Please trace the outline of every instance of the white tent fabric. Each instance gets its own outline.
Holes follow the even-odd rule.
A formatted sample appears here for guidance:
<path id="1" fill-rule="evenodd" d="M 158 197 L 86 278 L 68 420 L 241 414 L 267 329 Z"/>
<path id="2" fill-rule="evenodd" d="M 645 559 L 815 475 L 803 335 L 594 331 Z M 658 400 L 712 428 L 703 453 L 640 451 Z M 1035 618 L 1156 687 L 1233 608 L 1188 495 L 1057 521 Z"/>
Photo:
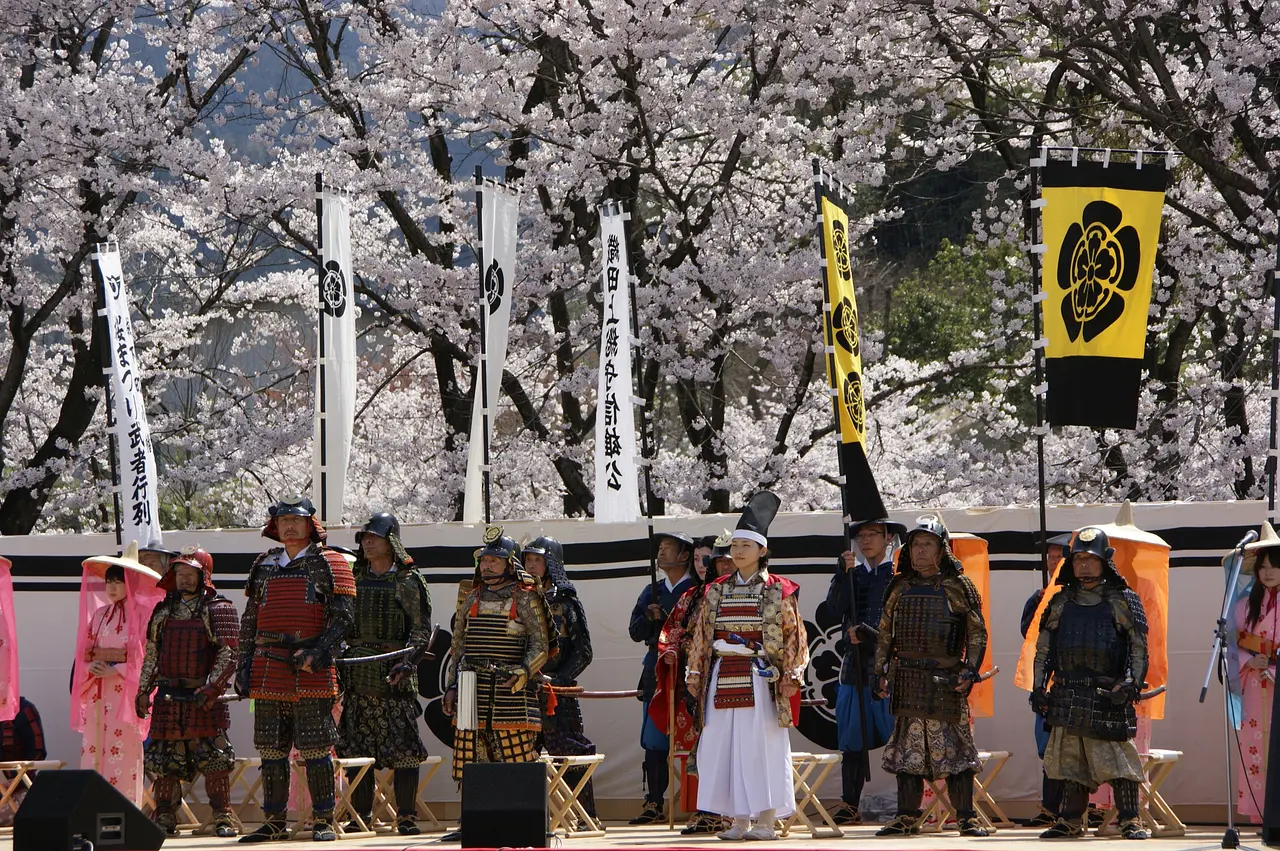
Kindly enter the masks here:
<path id="1" fill-rule="evenodd" d="M 1266 514 L 1262 502 L 1135 504 L 1136 524 L 1171 543 L 1169 693 L 1165 720 L 1154 723 L 1153 747 L 1184 750 L 1183 763 L 1162 789 L 1170 804 L 1224 804 L 1222 700 L 1215 681 L 1205 704 L 1197 703 L 1224 585 L 1220 559 L 1249 528 L 1258 528 Z M 952 530 L 975 533 L 990 542 L 993 658 L 1003 671 L 996 678 L 995 718 L 977 720 L 976 739 L 981 748 L 1011 751 L 1012 758 L 991 791 L 999 800 L 1036 800 L 1041 784 L 1026 693 L 1012 685 L 1020 641 L 1018 625 L 1025 599 L 1041 584 L 1033 547 L 1038 525 L 1036 507 L 938 510 Z M 75 644 L 70 625 L 75 616 L 80 558 L 115 549 L 112 535 L 0 536 L 0 553 L 13 559 L 24 693 L 43 713 L 50 757 L 73 760 L 80 744 L 62 720 L 67 717 L 67 682 Z M 503 526 L 519 540 L 546 533 L 564 541 L 570 569 L 588 615 L 596 657 L 581 682 L 591 690 L 631 689 L 637 684 L 643 647 L 628 640 L 627 623 L 635 599 L 648 580 L 644 524 L 596 524 L 585 521 L 512 521 Z M 832 684 L 838 666 L 832 649 L 838 630 L 825 620 L 823 602 L 840 543 L 839 515 L 828 513 L 780 514 L 771 528 L 772 568 L 801 584 L 801 610 L 809 624 L 813 663 L 807 697 Z M 586 731 L 607 758 L 597 775 L 597 796 L 606 799 L 641 798 L 640 704 L 629 700 L 584 701 Z M 446 629 L 455 604 L 457 581 L 471 574 L 471 553 L 480 544 L 481 528 L 451 523 L 404 526 L 404 539 L 429 581 L 436 621 Z M 198 542 L 214 553 L 218 585 L 242 609 L 244 578 L 252 557 L 272 543 L 251 529 L 166 533 L 166 544 L 176 548 Z M 1053 506 L 1048 517 L 1051 533 L 1115 519 L 1116 505 Z M 827 711 L 807 710 L 801 730 L 792 731 L 794 750 L 834 750 L 834 726 Z M 693 515 L 657 518 L 656 527 L 710 535 L 734 526 L 736 515 Z M 248 705 L 233 704 L 232 740 L 239 755 L 255 755 Z M 456 800 L 456 789 L 441 770 L 428 793 L 432 800 Z M 892 777 L 878 769 L 877 756 L 867 794 L 892 795 Z M 331 543 L 352 546 L 355 526 L 331 530 Z M 429 752 L 448 755 L 448 749 L 423 725 Z M 909 524 L 930 508 L 894 511 L 894 518 Z M 838 775 L 823 793 L 838 796 Z"/>

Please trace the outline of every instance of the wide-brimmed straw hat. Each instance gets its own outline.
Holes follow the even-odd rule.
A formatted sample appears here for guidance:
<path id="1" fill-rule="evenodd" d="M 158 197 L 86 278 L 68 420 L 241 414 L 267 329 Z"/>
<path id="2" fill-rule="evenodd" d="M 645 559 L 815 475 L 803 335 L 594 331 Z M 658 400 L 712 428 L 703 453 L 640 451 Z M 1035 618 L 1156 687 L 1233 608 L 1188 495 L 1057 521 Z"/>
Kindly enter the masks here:
<path id="1" fill-rule="evenodd" d="M 1280 548 L 1280 537 L 1269 522 L 1264 521 L 1261 528 L 1259 540 L 1246 545 L 1241 566 L 1241 574 L 1254 574 L 1256 570 L 1256 564 L 1264 551 L 1271 548 Z"/>
<path id="2" fill-rule="evenodd" d="M 139 547 L 136 541 L 132 541 L 121 556 L 94 556 L 84 560 L 81 565 L 99 578 L 105 578 L 106 570 L 112 566 L 118 566 L 128 570 L 132 570 L 157 581 L 161 578 L 159 574 L 139 561 L 138 556 Z"/>

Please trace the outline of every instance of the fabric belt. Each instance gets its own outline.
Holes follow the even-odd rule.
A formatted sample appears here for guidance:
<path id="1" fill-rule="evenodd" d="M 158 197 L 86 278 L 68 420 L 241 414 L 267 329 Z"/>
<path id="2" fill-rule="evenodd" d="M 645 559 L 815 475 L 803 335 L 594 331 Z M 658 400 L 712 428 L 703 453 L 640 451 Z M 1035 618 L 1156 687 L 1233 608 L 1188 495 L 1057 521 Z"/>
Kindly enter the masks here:
<path id="1" fill-rule="evenodd" d="M 206 680 L 193 678 L 169 678 L 161 681 L 159 686 L 172 689 L 197 689 L 202 687 L 206 684 Z"/>

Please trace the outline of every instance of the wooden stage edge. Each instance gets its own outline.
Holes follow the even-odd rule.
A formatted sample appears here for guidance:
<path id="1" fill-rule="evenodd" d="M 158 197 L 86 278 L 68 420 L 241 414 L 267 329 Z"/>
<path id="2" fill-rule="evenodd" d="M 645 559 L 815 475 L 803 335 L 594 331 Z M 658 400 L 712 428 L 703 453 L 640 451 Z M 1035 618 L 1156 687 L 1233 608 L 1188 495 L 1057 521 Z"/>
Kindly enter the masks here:
<path id="1" fill-rule="evenodd" d="M 1028 828 L 1001 829 L 995 836 L 982 839 L 959 837 L 955 832 L 928 834 L 906 838 L 875 838 L 876 825 L 846 828 L 844 838 L 812 839 L 805 833 L 797 833 L 773 843 L 750 842 L 732 843 L 718 840 L 714 835 L 681 836 L 678 830 L 669 830 L 665 827 L 634 827 L 621 823 L 607 823 L 607 836 L 596 838 L 567 839 L 561 837 L 548 841 L 548 847 L 581 851 L 605 848 L 753 848 L 759 851 L 770 846 L 801 848 L 860 849 L 923 849 L 927 851 L 965 847 L 976 851 L 985 846 L 1002 851 L 1040 851 L 1050 848 L 1097 846 L 1103 843 L 1122 845 L 1136 851 L 1185 851 L 1219 848 L 1225 826 L 1190 825 L 1185 836 L 1162 839 L 1150 839 L 1140 843 L 1114 838 L 1089 837 L 1085 839 L 1049 842 L 1037 840 L 1038 831 Z M 459 849 L 460 843 L 441 843 L 441 832 L 403 837 L 393 833 L 370 838 L 343 840 L 320 847 L 366 849 Z M 166 839 L 163 848 L 190 851 L 237 848 L 236 840 L 184 834 Z M 1264 848 L 1254 826 L 1240 826 L 1241 844 L 1256 849 Z M 267 843 L 266 848 L 318 847 L 308 839 Z M 0 851 L 13 848 L 12 836 L 5 836 L 0 839 Z"/>

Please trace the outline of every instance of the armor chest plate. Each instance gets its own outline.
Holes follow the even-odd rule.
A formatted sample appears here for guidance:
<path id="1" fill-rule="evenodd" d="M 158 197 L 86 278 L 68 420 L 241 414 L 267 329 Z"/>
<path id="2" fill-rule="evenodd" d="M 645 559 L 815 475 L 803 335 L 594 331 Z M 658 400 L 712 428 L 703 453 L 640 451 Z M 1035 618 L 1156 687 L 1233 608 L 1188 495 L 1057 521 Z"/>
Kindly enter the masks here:
<path id="1" fill-rule="evenodd" d="M 893 616 L 893 644 L 895 652 L 917 658 L 958 659 L 963 655 L 964 641 L 963 619 L 952 611 L 941 585 L 927 584 L 910 584 L 899 598 Z"/>
<path id="2" fill-rule="evenodd" d="M 739 633 L 748 632 L 760 632 L 763 625 L 761 602 L 763 583 L 754 583 L 746 585 L 732 585 L 726 589 L 720 601 L 716 615 L 715 630 Z"/>
<path id="3" fill-rule="evenodd" d="M 319 635 L 325 627 L 325 608 L 308 573 L 301 569 L 282 569 L 276 566 L 263 581 L 262 598 L 258 613 L 257 626 L 260 631 L 285 634 L 297 639 L 313 638 Z"/>
<path id="4" fill-rule="evenodd" d="M 198 617 L 180 619 L 170 616 L 165 622 L 160 638 L 157 659 L 159 675 L 164 678 L 185 679 L 203 679 L 208 676 L 217 653 L 217 646 L 211 642 L 203 619 Z"/>
<path id="5" fill-rule="evenodd" d="M 1104 599 L 1095 605 L 1081 605 L 1073 600 L 1066 603 L 1061 614 L 1055 639 L 1056 670 L 1064 673 L 1087 674 L 1098 676 L 1119 677 L 1124 674 L 1127 664 L 1127 646 L 1117 629 L 1110 606 Z"/>
<path id="6" fill-rule="evenodd" d="M 521 662 L 524 657 L 527 641 L 526 633 L 522 624 L 509 618 L 506 612 L 499 614 L 486 613 L 482 611 L 468 618 L 464 640 L 464 659 L 470 666 L 485 660 L 496 662 Z"/>
<path id="7" fill-rule="evenodd" d="M 389 641 L 402 645 L 408 638 L 408 621 L 397 597 L 396 580 L 392 573 L 384 577 L 363 577 L 356 582 L 357 591 L 354 607 L 355 624 L 352 638 L 356 641 L 364 640 L 375 641 Z"/>

